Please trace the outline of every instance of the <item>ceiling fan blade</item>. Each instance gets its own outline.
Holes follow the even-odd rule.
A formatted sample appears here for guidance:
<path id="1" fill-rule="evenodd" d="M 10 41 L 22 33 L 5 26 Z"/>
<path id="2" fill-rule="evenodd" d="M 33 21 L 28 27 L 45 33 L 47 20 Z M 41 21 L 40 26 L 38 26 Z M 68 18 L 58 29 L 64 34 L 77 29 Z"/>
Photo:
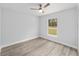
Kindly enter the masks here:
<path id="1" fill-rule="evenodd" d="M 44 7 L 45 8 L 49 6 L 50 4 L 51 3 L 47 3 Z"/>
<path id="2" fill-rule="evenodd" d="M 39 4 L 39 10 L 42 9 L 42 4 Z"/>
<path id="3" fill-rule="evenodd" d="M 40 8 L 42 7 L 42 4 L 39 4 Z"/>
<path id="4" fill-rule="evenodd" d="M 32 10 L 38 10 L 40 9 L 34 8 L 29 8 Z"/>

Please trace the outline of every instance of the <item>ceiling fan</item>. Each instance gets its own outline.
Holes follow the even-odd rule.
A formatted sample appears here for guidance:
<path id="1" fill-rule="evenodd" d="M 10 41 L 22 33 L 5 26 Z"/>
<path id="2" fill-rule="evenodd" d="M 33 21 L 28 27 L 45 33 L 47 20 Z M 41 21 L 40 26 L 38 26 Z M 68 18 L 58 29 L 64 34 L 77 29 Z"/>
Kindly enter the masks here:
<path id="1" fill-rule="evenodd" d="M 48 7 L 50 4 L 51 3 L 46 3 L 45 5 L 41 4 L 38 4 L 39 8 L 31 8 L 31 10 L 38 10 L 40 13 L 44 13 L 44 9 Z"/>

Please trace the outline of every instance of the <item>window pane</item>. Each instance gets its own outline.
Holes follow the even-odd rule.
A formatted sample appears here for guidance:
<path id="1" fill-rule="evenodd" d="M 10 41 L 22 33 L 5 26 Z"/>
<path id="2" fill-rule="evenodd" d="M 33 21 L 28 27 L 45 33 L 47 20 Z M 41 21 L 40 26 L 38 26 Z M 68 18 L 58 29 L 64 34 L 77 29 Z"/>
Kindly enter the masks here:
<path id="1" fill-rule="evenodd" d="M 54 19 L 49 19 L 48 22 L 48 34 L 55 35 L 57 35 L 57 18 L 52 18 Z"/>

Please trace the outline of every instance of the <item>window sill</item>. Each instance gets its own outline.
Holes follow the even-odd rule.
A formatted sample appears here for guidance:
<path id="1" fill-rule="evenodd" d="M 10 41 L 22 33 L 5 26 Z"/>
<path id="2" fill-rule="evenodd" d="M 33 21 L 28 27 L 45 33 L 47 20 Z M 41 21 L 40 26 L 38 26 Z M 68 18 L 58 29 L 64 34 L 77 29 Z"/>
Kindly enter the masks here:
<path id="1" fill-rule="evenodd" d="M 55 35 L 48 34 L 48 36 L 54 37 L 58 37 L 59 36 Z"/>

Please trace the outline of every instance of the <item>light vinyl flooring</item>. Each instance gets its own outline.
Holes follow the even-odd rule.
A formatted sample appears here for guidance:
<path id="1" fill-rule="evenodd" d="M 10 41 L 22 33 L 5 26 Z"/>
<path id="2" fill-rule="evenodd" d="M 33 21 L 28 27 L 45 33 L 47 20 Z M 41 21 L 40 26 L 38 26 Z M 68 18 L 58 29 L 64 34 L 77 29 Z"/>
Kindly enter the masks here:
<path id="1" fill-rule="evenodd" d="M 25 42 L 17 44 L 7 47 L 1 49 L 1 55 L 4 56 L 77 56 L 77 50 L 76 50 L 73 48 L 66 46 L 63 45 L 58 43 L 53 42 L 43 38 L 38 38 Z"/>

